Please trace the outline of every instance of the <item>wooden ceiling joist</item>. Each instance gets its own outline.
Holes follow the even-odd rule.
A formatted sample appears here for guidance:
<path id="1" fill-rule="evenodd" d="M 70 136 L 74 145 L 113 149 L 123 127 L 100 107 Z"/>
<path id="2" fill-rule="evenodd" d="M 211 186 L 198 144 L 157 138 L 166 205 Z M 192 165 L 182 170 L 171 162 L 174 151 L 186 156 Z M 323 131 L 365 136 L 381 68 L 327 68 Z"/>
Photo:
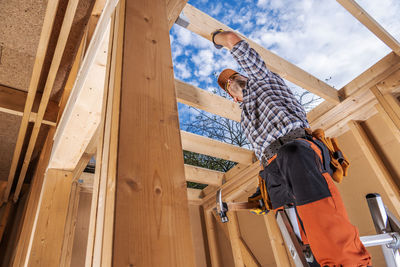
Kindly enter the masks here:
<path id="1" fill-rule="evenodd" d="M 184 151 L 185 150 L 202 154 L 231 161 L 241 163 L 248 165 L 253 163 L 254 156 L 254 152 L 251 150 L 236 146 L 212 139 L 191 133 L 187 132 L 181 130 L 182 147 Z"/>
<path id="2" fill-rule="evenodd" d="M 222 185 L 224 174 L 224 172 L 217 171 L 199 167 L 186 164 L 185 165 L 185 176 L 187 181 L 193 182 L 210 185 L 218 186 Z"/>
<path id="3" fill-rule="evenodd" d="M 70 0 L 66 9 L 63 22 L 61 28 L 56 46 L 48 74 L 40 103 L 37 117 L 35 121 L 34 125 L 23 162 L 23 164 L 19 176 L 13 200 L 16 202 L 19 196 L 22 185 L 25 178 L 28 167 L 30 163 L 32 154 L 35 147 L 37 138 L 41 127 L 41 123 L 43 119 L 50 97 L 53 88 L 57 73 L 59 69 L 61 61 L 67 42 L 77 8 L 79 0 Z"/>
<path id="4" fill-rule="evenodd" d="M 361 23 L 366 27 L 373 33 L 383 42 L 396 53 L 400 55 L 400 43 L 388 32 L 372 17 L 359 5 L 353 0 L 336 0 L 350 13 Z"/>
<path id="5" fill-rule="evenodd" d="M 23 116 L 24 107 L 27 98 L 27 94 L 26 92 L 4 86 L 0 85 L 0 111 L 3 112 L 19 116 Z M 51 126 L 55 126 L 58 112 L 59 108 L 57 103 L 53 101 L 49 101 L 46 112 L 43 119 L 42 123 Z M 37 93 L 34 101 L 32 111 L 30 114 L 29 121 L 34 122 L 37 116 L 37 112 L 40 100 L 42 96 L 42 93 Z"/>
<path id="6" fill-rule="evenodd" d="M 179 80 L 175 80 L 175 88 L 178 102 L 197 108 L 216 115 L 236 121 L 240 122 L 241 118 L 241 112 L 239 104 L 220 96 L 186 83 Z"/>
<path id="7" fill-rule="evenodd" d="M 29 121 L 30 115 L 36 95 L 41 74 L 50 38 L 58 7 L 59 0 L 55 0 L 48 2 L 38 46 L 29 87 L 23 115 L 14 151 L 9 173 L 7 187 L 1 200 L 2 202 L 7 202 L 13 182 L 25 137 Z"/>
<path id="8" fill-rule="evenodd" d="M 266 63 L 266 64 L 272 71 L 277 73 L 284 78 L 313 93 L 331 102 L 336 103 L 340 103 L 338 91 L 324 82 L 291 63 L 243 36 L 255 50 L 259 53 Z M 204 13 L 189 4 L 187 4 L 183 10 L 185 17 L 188 17 L 189 23 L 187 29 L 211 41 L 211 33 L 217 29 L 232 30 L 232 29 Z"/>

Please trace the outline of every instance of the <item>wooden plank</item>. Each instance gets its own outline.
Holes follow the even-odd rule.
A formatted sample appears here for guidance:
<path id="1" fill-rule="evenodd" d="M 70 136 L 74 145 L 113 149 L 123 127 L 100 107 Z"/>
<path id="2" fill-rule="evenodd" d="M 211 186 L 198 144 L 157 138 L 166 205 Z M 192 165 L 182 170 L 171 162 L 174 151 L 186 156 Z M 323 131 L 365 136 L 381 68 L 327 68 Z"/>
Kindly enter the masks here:
<path id="1" fill-rule="evenodd" d="M 122 76 L 121 99 L 116 189 L 113 256 L 113 266 L 194 266 L 195 262 L 191 234 L 184 174 L 182 149 L 179 134 L 179 126 L 173 74 L 171 63 L 172 61 L 166 12 L 166 0 L 152 1 L 126 1 L 125 31 Z M 156 250 L 157 256 L 153 257 Z"/>
<path id="2" fill-rule="evenodd" d="M 218 187 L 221 188 L 223 193 L 222 193 L 225 201 L 229 201 L 233 200 L 236 196 L 241 194 L 243 190 L 245 190 L 246 186 L 250 184 L 250 185 L 258 182 L 257 178 L 260 170 L 261 170 L 260 163 L 256 162 L 251 165 L 243 169 L 228 180 L 222 186 Z M 216 204 L 215 199 L 218 188 L 204 196 L 203 201 L 203 206 L 205 210 L 210 210 L 214 208 Z M 255 189 L 255 187 L 252 188 Z"/>
<path id="3" fill-rule="evenodd" d="M 212 93 L 205 90 L 200 89 L 194 86 L 178 80 L 175 80 L 175 88 L 177 96 L 177 101 L 184 104 L 197 108 L 216 115 L 236 121 L 241 122 L 241 110 L 239 104 L 225 98 Z"/>
<path id="4" fill-rule="evenodd" d="M 102 119 L 100 129 L 99 149 L 100 154 L 98 154 L 99 159 L 99 163 L 96 169 L 96 179 L 99 179 L 98 195 L 96 221 L 96 230 L 94 238 L 93 262 L 93 266 L 99 266 L 103 265 L 102 260 L 103 235 L 105 216 L 106 190 L 108 177 L 107 174 L 109 165 L 108 165 L 110 145 L 109 146 L 111 131 L 111 118 L 113 109 L 112 105 L 113 101 L 113 92 L 111 89 L 110 77 L 112 76 L 112 66 L 111 64 L 114 47 L 113 43 L 114 39 L 115 17 L 115 13 L 111 16 L 110 28 L 110 32 L 108 40 L 109 41 L 108 48 L 108 54 L 106 68 L 105 87 L 103 95 Z"/>
<path id="5" fill-rule="evenodd" d="M 105 211 L 106 217 L 104 222 L 103 235 L 103 244 L 102 263 L 106 266 L 112 266 L 114 225 L 116 188 L 118 144 L 120 107 L 122 70 L 123 50 L 125 28 L 125 1 L 121 1 L 116 9 L 114 31 L 113 49 L 111 67 L 110 88 L 113 92 L 112 112 L 111 123 L 111 129 L 109 145 L 110 147 L 109 151 L 108 172 L 107 179 Z"/>
<path id="6" fill-rule="evenodd" d="M 11 164 L 8 178 L 8 182 L 6 190 L 1 200 L 5 203 L 8 199 L 13 182 L 25 137 L 29 121 L 29 119 L 36 93 L 45 57 L 47 52 L 47 48 L 49 41 L 56 13 L 58 6 L 59 0 L 48 1 L 39 42 L 37 50 L 31 78 L 30 83 L 28 89 L 28 93 L 24 109 L 24 113 L 22 119 L 15 147 Z"/>
<path id="7" fill-rule="evenodd" d="M 77 182 L 73 182 L 69 201 L 64 234 L 63 240 L 62 251 L 60 262 L 60 267 L 69 267 L 71 264 L 73 244 L 74 244 L 75 231 L 76 227 L 78 212 L 78 208 L 80 196 L 80 188 Z"/>
<path id="8" fill-rule="evenodd" d="M 349 122 L 349 126 L 360 147 L 367 159 L 376 175 L 378 180 L 381 184 L 388 198 L 392 203 L 395 209 L 395 213 L 399 218 L 400 212 L 400 194 L 399 189 L 393 180 L 383 161 L 382 161 L 377 152 L 366 133 L 358 122 L 352 121 Z"/>
<path id="9" fill-rule="evenodd" d="M 326 130 L 333 126 L 340 121 L 345 120 L 346 117 L 360 109 L 365 105 L 370 102 L 375 98 L 370 89 L 365 87 L 357 91 L 347 98 L 342 102 L 330 110 L 324 113 L 313 121 L 309 121 L 312 129 L 322 128 Z M 396 70 L 391 69 L 389 74 L 386 75 L 386 77 Z"/>
<path id="10" fill-rule="evenodd" d="M 359 5 L 353 0 L 337 0 L 340 4 L 360 22 L 366 27 L 373 33 L 391 49 L 398 54 L 400 53 L 400 43 L 388 32 L 372 17 Z"/>
<path id="11" fill-rule="evenodd" d="M 73 179 L 72 172 L 51 169 L 47 171 L 43 186 L 43 192 L 41 198 L 37 219 L 35 233 L 33 237 L 32 246 L 28 266 L 59 266 L 60 262 L 65 227 L 69 201 Z"/>
<path id="12" fill-rule="evenodd" d="M 291 266 L 288 254 L 287 255 L 287 250 L 281 234 L 280 230 L 276 221 L 274 212 L 271 212 L 264 216 L 264 220 L 266 225 L 268 234 L 276 264 L 277 267 L 284 267 Z"/>
<path id="13" fill-rule="evenodd" d="M 244 262 L 246 267 L 261 267 L 261 265 L 257 260 L 253 253 L 251 251 L 242 237 L 240 237 L 239 241 L 243 259 Z"/>
<path id="14" fill-rule="evenodd" d="M 242 255 L 243 261 L 246 267 L 260 267 L 261 265 L 253 254 L 243 238 L 239 236 L 239 243 Z M 223 230 L 225 236 L 229 239 L 228 223 L 222 223 L 221 220 L 218 215 L 214 212 L 212 212 L 212 216 L 213 215 L 215 220 L 216 220 Z"/>
<path id="15" fill-rule="evenodd" d="M 254 152 L 248 149 L 232 145 L 219 141 L 198 135 L 184 131 L 181 131 L 182 148 L 185 150 L 215 157 L 236 162 L 242 163 L 248 165 L 252 164 L 254 157 L 255 159 Z"/>
<path id="16" fill-rule="evenodd" d="M 372 93 L 374 94 L 379 103 L 379 105 L 377 105 L 377 109 L 387 124 L 398 141 L 400 142 L 400 117 L 397 115 L 395 110 L 400 106 L 396 104 L 392 106 L 387 100 L 381 90 L 376 86 L 375 86 L 371 88 Z"/>
<path id="17" fill-rule="evenodd" d="M 242 37 L 249 42 L 250 46 L 254 48 L 262 57 L 268 67 L 282 77 L 319 96 L 333 103 L 339 103 L 338 91 L 324 82 L 320 80 L 293 64 L 245 37 Z M 187 4 L 183 10 L 190 23 L 187 29 L 211 41 L 211 33 L 217 29 L 232 30 L 232 29 L 204 13 L 189 4 Z"/>
<path id="18" fill-rule="evenodd" d="M 171 29 L 174 23 L 183 9 L 187 2 L 187 0 L 166 0 L 167 6 L 167 17 L 169 29 Z"/>
<path id="19" fill-rule="evenodd" d="M 365 91 L 369 90 L 373 86 L 385 79 L 390 79 L 392 73 L 396 73 L 400 66 L 400 57 L 393 52 L 391 52 L 342 88 L 339 91 L 343 99 L 353 97 L 352 101 L 356 103 L 353 108 L 356 110 L 360 108 L 355 92 L 356 92 L 360 95 Z M 344 118 L 341 115 L 343 111 L 347 111 L 347 106 L 349 103 L 338 106 L 332 104 L 332 103 L 325 101 L 308 113 L 307 117 L 312 127 L 322 127 L 318 121 L 332 124 L 332 126 Z"/>
<path id="20" fill-rule="evenodd" d="M 241 236 L 238 221 L 236 212 L 231 211 L 231 212 L 226 213 L 229 219 L 229 223 L 228 221 L 227 226 L 229 234 L 229 238 L 232 250 L 235 266 L 236 267 L 245 267 L 244 263 L 240 244 L 240 238 Z"/>
<path id="21" fill-rule="evenodd" d="M 104 38 L 101 49 L 96 56 L 95 64 L 91 68 L 87 76 L 87 81 L 79 92 L 78 97 L 73 105 L 66 106 L 64 113 L 70 112 L 70 117 L 61 117 L 64 126 L 62 130 L 58 126 L 53 147 L 52 156 L 49 164 L 49 168 L 70 170 L 74 169 L 97 129 L 100 122 L 101 112 L 105 80 L 105 74 L 106 70 L 104 67 L 107 61 L 108 39 Z M 71 91 L 71 97 L 72 97 L 74 91 Z M 67 102 L 70 103 L 71 98 Z"/>
<path id="22" fill-rule="evenodd" d="M 23 91 L 0 85 L 0 111 L 3 112 L 19 116 L 23 116 L 24 107 L 27 97 L 27 93 Z M 58 104 L 53 101 L 49 101 L 46 112 L 43 119 L 42 123 L 47 125 L 54 126 L 57 118 L 58 110 Z M 40 100 L 42 95 L 41 93 L 37 93 L 34 100 L 32 110 L 30 114 L 29 121 L 34 122 L 37 116 L 37 111 Z"/>
<path id="23" fill-rule="evenodd" d="M 213 216 L 214 211 L 206 210 L 204 209 L 205 222 L 206 226 L 207 237 L 209 250 L 211 261 L 211 266 L 214 267 L 218 267 L 223 266 L 220 262 L 219 250 L 217 240 L 217 234 L 214 221 Z"/>
<path id="24" fill-rule="evenodd" d="M 24 215 L 22 229 L 19 237 L 18 242 L 16 249 L 14 258 L 12 262 L 12 266 L 15 267 L 26 266 L 29 256 L 29 247 L 31 238 L 34 231 L 34 225 L 39 202 L 46 170 L 47 165 L 50 157 L 52 144 L 55 131 L 55 128 L 50 128 L 43 148 L 39 158 L 38 165 L 31 183 L 29 195 L 28 197 L 26 210 Z"/>
<path id="25" fill-rule="evenodd" d="M 185 173 L 186 181 L 188 181 L 200 183 L 210 185 L 214 185 L 218 186 L 222 185 L 222 182 L 224 174 L 223 172 L 217 171 L 212 170 L 195 166 L 193 166 L 185 164 Z"/>
<path id="26" fill-rule="evenodd" d="M 383 80 L 399 68 L 400 58 L 398 55 L 393 52 L 391 52 L 372 66 L 365 71 L 350 82 L 339 90 L 344 99 L 354 94 L 356 91 L 361 90 L 369 89 L 370 88 L 378 83 Z"/>
<path id="27" fill-rule="evenodd" d="M 14 194 L 13 200 L 15 203 L 18 199 L 22 185 L 25 179 L 26 173 L 31 160 L 31 157 L 36 144 L 37 137 L 38 137 L 42 122 L 56 77 L 66 45 L 76 11 L 79 0 L 69 0 L 67 7 L 64 17 L 57 43 L 53 56 L 49 71 L 47 77 L 39 107 L 37 115 L 32 131 L 31 135 L 20 172 L 16 188 Z"/>
<path id="28" fill-rule="evenodd" d="M 104 80 L 98 77 L 105 77 L 106 54 L 108 44 L 107 40 L 103 41 L 104 37 L 108 34 L 110 17 L 119 0 L 109 0 L 104 8 L 92 37 L 86 53 L 80 68 L 73 88 L 58 126 L 54 143 L 54 147 L 50 164 L 50 168 L 68 169 L 72 170 L 81 156 L 99 123 L 100 119 L 101 105 L 98 105 L 102 95 L 104 84 Z M 80 132 L 77 135 L 78 128 Z"/>
<path id="29" fill-rule="evenodd" d="M 201 205 L 202 203 L 202 199 L 203 193 L 201 189 L 187 188 L 187 192 L 188 200 L 190 205 Z"/>
<path id="30" fill-rule="evenodd" d="M 329 128 L 325 129 L 325 132 L 326 136 L 331 137 L 339 136 L 350 130 L 348 126 L 348 122 L 352 120 L 359 121 L 365 121 L 379 112 L 375 108 L 377 101 L 376 99 L 372 99 L 371 101 L 365 104 L 361 107 L 337 122 L 333 126 L 332 124 Z"/>

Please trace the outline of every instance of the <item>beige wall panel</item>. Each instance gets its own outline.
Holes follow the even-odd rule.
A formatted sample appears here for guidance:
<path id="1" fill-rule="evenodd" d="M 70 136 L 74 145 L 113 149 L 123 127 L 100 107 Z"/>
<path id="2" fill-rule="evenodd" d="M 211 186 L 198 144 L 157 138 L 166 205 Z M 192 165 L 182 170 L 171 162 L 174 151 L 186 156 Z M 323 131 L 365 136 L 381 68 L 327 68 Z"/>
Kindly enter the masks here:
<path id="1" fill-rule="evenodd" d="M 369 164 L 366 158 L 358 146 L 351 132 L 347 132 L 338 138 L 341 147 L 350 160 L 351 165 L 349 171 L 349 176 L 344 178 L 342 184 L 336 184 L 338 187 L 349 215 L 350 220 L 354 225 L 358 227 L 361 236 L 375 234 L 375 230 L 372 221 L 367 203 L 364 196 L 369 193 L 377 193 L 381 194 L 383 200 L 389 209 L 394 209 L 386 196 L 382 187 L 376 177 L 372 168 Z M 400 156 L 400 144 L 397 142 L 387 126 L 379 115 L 375 115 L 365 122 L 365 128 L 378 146 L 378 151 L 383 157 L 386 165 L 387 162 L 390 171 L 397 182 L 400 171 L 400 167 L 397 163 Z M 373 260 L 373 266 L 386 266 L 380 248 L 376 247 L 367 249 L 372 254 Z"/>
<path id="2" fill-rule="evenodd" d="M 242 211 L 237 213 L 238 215 L 239 225 L 242 236 L 244 240 L 252 252 L 259 262 L 263 267 L 276 266 L 274 257 L 268 235 L 267 230 L 263 216 L 255 215 L 247 211 Z M 248 196 L 244 196 L 236 201 L 247 201 Z M 255 193 L 255 187 L 254 190 Z"/>

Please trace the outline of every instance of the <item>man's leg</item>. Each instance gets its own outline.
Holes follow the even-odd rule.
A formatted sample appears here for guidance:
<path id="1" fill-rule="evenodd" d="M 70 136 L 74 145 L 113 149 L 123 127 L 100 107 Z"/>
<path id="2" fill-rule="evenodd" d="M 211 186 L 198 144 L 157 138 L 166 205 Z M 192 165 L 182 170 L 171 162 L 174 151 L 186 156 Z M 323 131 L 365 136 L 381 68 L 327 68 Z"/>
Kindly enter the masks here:
<path id="1" fill-rule="evenodd" d="M 287 144 L 281 148 L 275 161 L 283 177 L 285 177 L 289 189 L 293 194 L 294 201 L 308 241 L 316 259 L 323 266 L 364 266 L 371 265 L 371 259 L 370 255 L 360 241 L 357 229 L 349 221 L 344 205 L 337 189 L 332 180 L 330 174 L 323 169 L 321 152 L 316 145 L 305 140 L 296 140 Z"/>

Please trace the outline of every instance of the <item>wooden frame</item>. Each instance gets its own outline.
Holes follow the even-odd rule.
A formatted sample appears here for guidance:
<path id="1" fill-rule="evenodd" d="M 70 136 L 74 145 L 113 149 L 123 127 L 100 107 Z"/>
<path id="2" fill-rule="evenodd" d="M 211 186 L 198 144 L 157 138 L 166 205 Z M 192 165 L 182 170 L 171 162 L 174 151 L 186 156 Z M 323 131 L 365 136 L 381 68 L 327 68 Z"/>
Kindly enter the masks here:
<path id="1" fill-rule="evenodd" d="M 84 54 L 83 41 L 80 50 L 85 56 L 79 69 L 80 60 L 76 60 L 68 86 L 73 90 L 62 99 L 57 129 L 51 129 L 32 188 L 25 216 L 32 216 L 23 226 L 13 267 L 37 262 L 50 265 L 69 262 L 70 242 L 76 199 L 68 206 L 67 199 L 76 186 L 75 180 L 97 148 L 97 164 L 95 177 L 84 190 L 92 190 L 93 196 L 86 265 L 127 265 L 133 256 L 139 262 L 147 262 L 151 249 L 159 249 L 166 245 L 185 250 L 180 257 L 163 252 L 159 258 L 176 266 L 191 266 L 194 259 L 189 234 L 187 205 L 201 205 L 204 212 L 212 266 L 221 266 L 218 249 L 213 211 L 216 189 L 223 189 L 225 201 L 231 201 L 254 190 L 260 167 L 252 151 L 179 130 L 176 118 L 176 101 L 239 122 L 240 110 L 237 104 L 224 98 L 178 80 L 173 80 L 170 63 L 168 31 L 184 6 L 185 16 L 189 18 L 189 30 L 210 40 L 209 33 L 217 28 L 230 29 L 181 0 L 159 1 L 155 7 L 128 2 L 126 18 L 124 0 L 118 7 L 111 24 L 110 39 L 106 27 L 119 0 L 109 0 L 105 6 L 92 37 L 88 29 L 87 38 L 92 41 Z M 338 91 L 299 68 L 249 40 L 250 44 L 266 59 L 271 69 L 285 78 L 326 99 L 324 103 L 307 115 L 313 128 L 324 128 L 329 135 L 336 136 L 350 129 L 376 173 L 379 181 L 395 207 L 400 207 L 400 196 L 390 174 L 357 120 L 365 120 L 379 112 L 400 142 L 400 109 L 392 94 L 399 86 L 400 66 L 399 43 L 352 0 L 337 0 L 344 6 L 394 51 Z M 0 92 L 0 107 L 12 114 L 21 114 L 21 98 L 27 101 L 23 114 L 23 122 L 34 121 L 35 125 L 16 192 L 17 199 L 41 123 L 55 125 L 57 111 L 52 101 L 48 104 L 55 110 L 45 114 L 50 89 L 55 77 L 49 76 L 37 115 L 31 112 L 35 102 L 41 96 L 34 93 L 42 63 L 41 54 L 47 45 L 50 32 L 43 30 L 33 76 L 28 94 L 18 92 L 18 101 L 12 107 L 3 101 L 4 90 Z M 235 266 L 260 266 L 241 236 L 236 215 L 232 212 L 227 230 L 234 252 Z M 182 149 L 237 162 L 237 166 L 225 173 L 183 164 L 182 159 L 178 156 Z M 289 266 L 289 259 L 273 216 L 264 216 L 277 266 Z M 71 0 L 65 26 L 55 53 L 59 56 L 62 51 L 77 1 Z M 145 61 L 140 53 L 153 53 L 159 48 L 159 71 L 163 73 L 162 78 L 151 72 L 156 64 Z M 166 226 L 173 232 L 185 232 L 185 236 L 170 236 L 160 241 L 155 233 L 160 233 Z M 57 4 L 49 4 L 44 26 L 50 26 Z M 204 189 L 184 189 L 186 180 L 210 185 Z M 146 246 L 142 256 L 124 245 L 134 243 Z M 132 38 L 138 30 L 152 32 L 151 39 Z M 48 201 L 59 207 L 59 218 L 51 218 L 55 208 L 42 209 Z M 152 243 L 138 234 L 147 225 L 151 230 L 148 236 Z M 141 52 L 123 47 L 123 39 L 127 47 L 133 43 L 142 48 Z M 127 75 L 133 71 L 146 73 L 135 80 Z M 73 133 L 80 125 L 88 125 L 86 133 Z M 48 233 L 65 228 L 68 235 L 52 235 Z M 169 158 L 157 150 L 160 146 L 175 156 Z M 53 60 L 51 72 L 54 76 L 60 62 Z M 86 104 L 91 98 L 104 99 L 103 105 L 93 102 Z M 149 89 L 144 93 L 133 86 L 138 80 L 141 87 Z M 41 255 L 54 250 L 58 250 L 45 260 Z M 126 233 L 127 219 L 135 225 Z M 141 104 L 132 108 L 127 99 L 133 102 L 139 100 Z M 132 59 L 142 60 L 140 71 Z M 127 210 L 136 215 L 134 220 L 125 214 Z M 145 158 L 131 147 L 132 146 L 147 154 Z M 151 100 L 157 98 L 162 105 L 156 106 Z M 94 86 L 98 89 L 94 95 L 88 94 Z M 75 147 L 65 140 L 74 138 Z M 14 156 L 18 156 L 19 145 L 18 140 Z M 166 214 L 164 209 L 168 209 L 169 220 L 164 221 Z M 76 113 L 88 119 L 76 119 Z M 14 159 L 8 182 L 15 167 Z M 169 174 L 163 176 L 158 166 Z M 150 113 L 143 107 L 153 106 Z M 138 10 L 146 10 L 144 18 Z M 126 199 L 134 208 L 126 207 Z M 48 242 L 54 243 L 54 248 L 49 248 Z M 22 124 L 19 135 L 25 132 Z M 133 161 L 126 161 L 127 157 L 133 157 Z M 156 127 L 158 136 L 152 132 Z M 133 135 L 143 141 L 132 139 Z M 53 148 L 51 142 L 55 134 Z M 7 187 L 5 197 L 10 191 Z M 52 222 L 46 225 L 46 219 Z"/>

